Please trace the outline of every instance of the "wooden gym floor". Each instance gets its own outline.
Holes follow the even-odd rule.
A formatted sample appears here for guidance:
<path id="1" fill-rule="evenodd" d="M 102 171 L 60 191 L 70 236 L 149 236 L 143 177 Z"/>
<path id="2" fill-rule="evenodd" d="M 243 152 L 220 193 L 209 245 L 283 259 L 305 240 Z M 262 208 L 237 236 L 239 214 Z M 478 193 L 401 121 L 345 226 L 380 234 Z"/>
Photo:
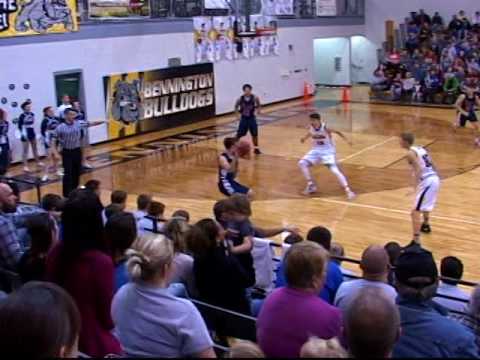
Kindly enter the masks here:
<path id="1" fill-rule="evenodd" d="M 263 155 L 240 161 L 239 181 L 253 188 L 257 196 L 253 204 L 254 213 L 253 222 L 264 227 L 289 223 L 298 225 L 304 235 L 314 225 L 325 225 L 333 231 L 335 241 L 344 245 L 347 256 L 357 258 L 369 244 L 382 244 L 393 240 L 405 245 L 411 240 L 410 212 L 414 198 L 410 173 L 397 137 L 401 132 L 410 131 L 416 134 L 418 143 L 428 147 L 443 180 L 438 203 L 431 220 L 433 233 L 422 237 L 423 245 L 433 252 L 438 263 L 443 256 L 452 255 L 461 258 L 465 266 L 465 279 L 475 281 L 480 279 L 478 239 L 480 226 L 478 215 L 480 208 L 480 149 L 474 147 L 471 129 L 467 129 L 452 133 L 451 123 L 454 117 L 454 110 L 413 107 L 401 107 L 360 103 L 340 104 L 329 97 L 317 99 L 305 108 L 299 100 L 264 108 L 261 117 L 260 138 Z M 150 193 L 167 205 L 167 215 L 180 208 L 188 210 L 194 221 L 211 216 L 212 204 L 222 196 L 217 189 L 217 157 L 222 148 L 222 137 L 234 133 L 236 126 L 234 117 L 230 115 L 186 127 L 144 135 L 94 147 L 91 151 L 91 161 L 98 169 L 83 176 L 82 181 L 92 178 L 101 179 L 103 187 L 102 200 L 107 204 L 111 189 L 123 189 L 129 192 L 129 207 L 134 210 L 137 193 Z M 297 167 L 297 162 L 309 148 L 310 144 L 301 144 L 299 140 L 308 124 L 308 114 L 315 109 L 325 115 L 331 127 L 344 132 L 354 142 L 352 147 L 337 138 L 338 157 L 353 189 L 360 196 L 352 202 L 347 201 L 334 176 L 324 167 L 314 169 L 320 192 L 311 198 L 300 195 L 306 183 Z M 61 186 L 58 181 L 42 187 L 42 193 L 52 192 L 61 193 Z M 33 190 L 23 193 L 23 200 L 35 200 Z"/>

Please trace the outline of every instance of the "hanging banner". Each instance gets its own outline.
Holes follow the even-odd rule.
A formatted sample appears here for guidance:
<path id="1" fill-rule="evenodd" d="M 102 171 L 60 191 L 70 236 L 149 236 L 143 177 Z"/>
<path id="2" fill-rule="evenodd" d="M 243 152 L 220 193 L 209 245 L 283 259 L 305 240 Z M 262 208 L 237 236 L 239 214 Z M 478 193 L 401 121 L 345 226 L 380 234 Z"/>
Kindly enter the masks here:
<path id="1" fill-rule="evenodd" d="M 207 119 L 215 116 L 215 97 L 213 63 L 169 68 L 157 70 L 106 76 L 104 80 L 109 139 L 180 126 Z"/>
<path id="2" fill-rule="evenodd" d="M 293 0 L 262 0 L 262 14 L 272 16 L 291 15 L 295 14 L 294 13 L 294 7 Z"/>
<path id="3" fill-rule="evenodd" d="M 0 38 L 30 35 L 37 35 L 55 33 L 64 33 L 78 30 L 78 26 L 76 16 L 76 5 L 75 0 L 0 0 Z"/>
<path id="4" fill-rule="evenodd" d="M 195 59 L 196 63 L 207 62 L 215 62 L 215 44 L 216 36 L 215 31 L 211 17 L 193 17 L 194 35 Z"/>
<path id="5" fill-rule="evenodd" d="M 123 19 L 125 20 L 149 18 L 150 16 L 150 4 L 149 0 L 89 0 L 88 10 L 90 19 L 101 20 L 119 20 Z"/>
<path id="6" fill-rule="evenodd" d="M 318 17 L 327 16 L 336 16 L 337 14 L 337 1 L 335 0 L 316 0 L 316 13 Z"/>
<path id="7" fill-rule="evenodd" d="M 212 31 L 213 29 L 212 37 L 214 40 L 214 51 L 215 53 L 214 58 L 215 62 L 226 60 L 234 60 L 234 42 L 233 17 L 224 16 L 222 17 L 214 17 L 212 23 Z"/>
<path id="8" fill-rule="evenodd" d="M 250 19 L 250 31 L 255 31 L 257 36 L 249 37 L 239 37 L 235 40 L 234 23 L 236 18 L 232 16 L 198 17 L 193 17 L 194 31 L 194 39 L 195 59 L 196 63 L 209 62 L 232 61 L 240 59 L 252 59 L 256 57 L 273 56 L 279 55 L 279 41 L 277 31 L 277 24 L 273 17 L 258 15 L 252 15 Z M 238 17 L 238 31 L 241 33 L 246 31 L 246 22 L 245 17 Z M 241 52 L 237 51 L 237 42 L 241 42 Z"/>

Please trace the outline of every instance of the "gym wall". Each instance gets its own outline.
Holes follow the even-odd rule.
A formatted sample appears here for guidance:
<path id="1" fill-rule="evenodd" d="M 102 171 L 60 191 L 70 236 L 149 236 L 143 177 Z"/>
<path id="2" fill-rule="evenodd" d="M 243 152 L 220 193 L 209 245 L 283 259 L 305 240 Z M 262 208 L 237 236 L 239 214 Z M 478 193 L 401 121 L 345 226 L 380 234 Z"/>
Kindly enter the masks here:
<path id="1" fill-rule="evenodd" d="M 168 33 L 154 33 L 159 30 L 148 23 L 144 34 L 127 34 L 120 36 L 123 26 L 143 26 L 139 24 L 84 25 L 77 34 L 37 36 L 36 37 L 7 39 L 0 41 L 0 68 L 0 98 L 7 97 L 9 102 L 0 106 L 7 111 L 9 120 L 21 114 L 20 108 L 11 108 L 9 104 L 13 96 L 19 104 L 29 97 L 33 102 L 39 128 L 42 117 L 41 111 L 43 107 L 50 105 L 56 106 L 56 99 L 54 73 L 82 70 L 85 99 L 84 105 L 89 121 L 105 120 L 105 106 L 103 77 L 107 75 L 159 69 L 167 67 L 169 58 L 180 58 L 182 65 L 194 64 L 194 52 L 191 22 L 180 31 Z M 217 114 L 231 112 L 236 98 L 241 92 L 242 83 L 251 83 L 264 104 L 293 98 L 301 96 L 304 82 L 313 83 L 313 39 L 317 38 L 363 34 L 364 30 L 363 22 L 354 21 L 355 25 L 279 27 L 280 45 L 280 56 L 276 56 L 231 62 L 223 62 L 214 64 L 216 109 Z M 96 143 L 108 140 L 107 126 L 99 126 L 91 129 L 91 142 Z M 14 152 L 14 160 L 18 160 L 21 148 L 19 141 L 14 138 L 12 125 L 10 135 Z M 15 84 L 17 89 L 14 93 L 8 90 L 8 84 Z M 30 84 L 28 90 L 22 88 L 23 84 Z M 107 33 L 101 31 L 111 25 Z"/>

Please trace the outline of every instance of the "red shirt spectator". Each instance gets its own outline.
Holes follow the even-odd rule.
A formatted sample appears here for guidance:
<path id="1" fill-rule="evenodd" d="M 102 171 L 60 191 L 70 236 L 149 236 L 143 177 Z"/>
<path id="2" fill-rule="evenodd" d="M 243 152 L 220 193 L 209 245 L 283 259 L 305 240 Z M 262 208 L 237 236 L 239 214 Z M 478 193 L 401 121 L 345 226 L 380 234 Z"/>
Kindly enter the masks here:
<path id="1" fill-rule="evenodd" d="M 108 354 L 121 354 L 120 342 L 110 333 L 114 326 L 110 313 L 110 308 L 114 293 L 113 281 L 114 277 L 114 267 L 113 262 L 109 256 L 97 250 L 91 250 L 85 252 L 72 263 L 64 275 L 64 282 L 63 286 L 74 299 L 80 312 L 82 323 L 79 341 L 79 350 L 93 357 L 103 357 Z M 59 244 L 52 251 L 47 262 L 47 273 L 50 279 L 59 263 L 63 245 Z"/>
<path id="2" fill-rule="evenodd" d="M 433 62 L 431 63 L 436 63 L 438 62 L 438 58 L 437 55 L 431 50 L 429 49 L 424 52 L 424 57 L 425 59 L 429 59 Z"/>
<path id="3" fill-rule="evenodd" d="M 100 203 L 97 194 L 87 190 L 75 190 L 70 196 L 65 205 L 62 215 L 63 241 L 52 250 L 47 259 L 47 279 L 60 285 L 73 297 L 79 309 L 82 324 L 79 340 L 79 350 L 93 357 L 103 357 L 108 354 L 122 354 L 119 342 L 111 333 L 114 326 L 110 313 L 112 300 L 114 292 L 114 265 L 112 259 L 102 251 L 103 235 L 103 226 Z"/>
<path id="4" fill-rule="evenodd" d="M 456 68 L 465 68 L 466 66 L 465 61 L 460 57 L 456 57 L 454 61 L 453 66 Z"/>

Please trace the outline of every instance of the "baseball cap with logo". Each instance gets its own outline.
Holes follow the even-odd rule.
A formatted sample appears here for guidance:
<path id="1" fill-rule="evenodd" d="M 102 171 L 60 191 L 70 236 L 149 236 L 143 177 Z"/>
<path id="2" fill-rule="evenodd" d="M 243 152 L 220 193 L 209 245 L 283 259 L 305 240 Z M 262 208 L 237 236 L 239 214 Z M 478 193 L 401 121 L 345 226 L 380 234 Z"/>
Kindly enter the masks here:
<path id="1" fill-rule="evenodd" d="M 407 286 L 415 288 L 422 288 L 433 284 L 437 281 L 438 275 L 437 267 L 431 252 L 419 247 L 413 247 L 405 250 L 399 257 L 396 263 L 395 270 L 395 276 L 398 282 Z"/>

